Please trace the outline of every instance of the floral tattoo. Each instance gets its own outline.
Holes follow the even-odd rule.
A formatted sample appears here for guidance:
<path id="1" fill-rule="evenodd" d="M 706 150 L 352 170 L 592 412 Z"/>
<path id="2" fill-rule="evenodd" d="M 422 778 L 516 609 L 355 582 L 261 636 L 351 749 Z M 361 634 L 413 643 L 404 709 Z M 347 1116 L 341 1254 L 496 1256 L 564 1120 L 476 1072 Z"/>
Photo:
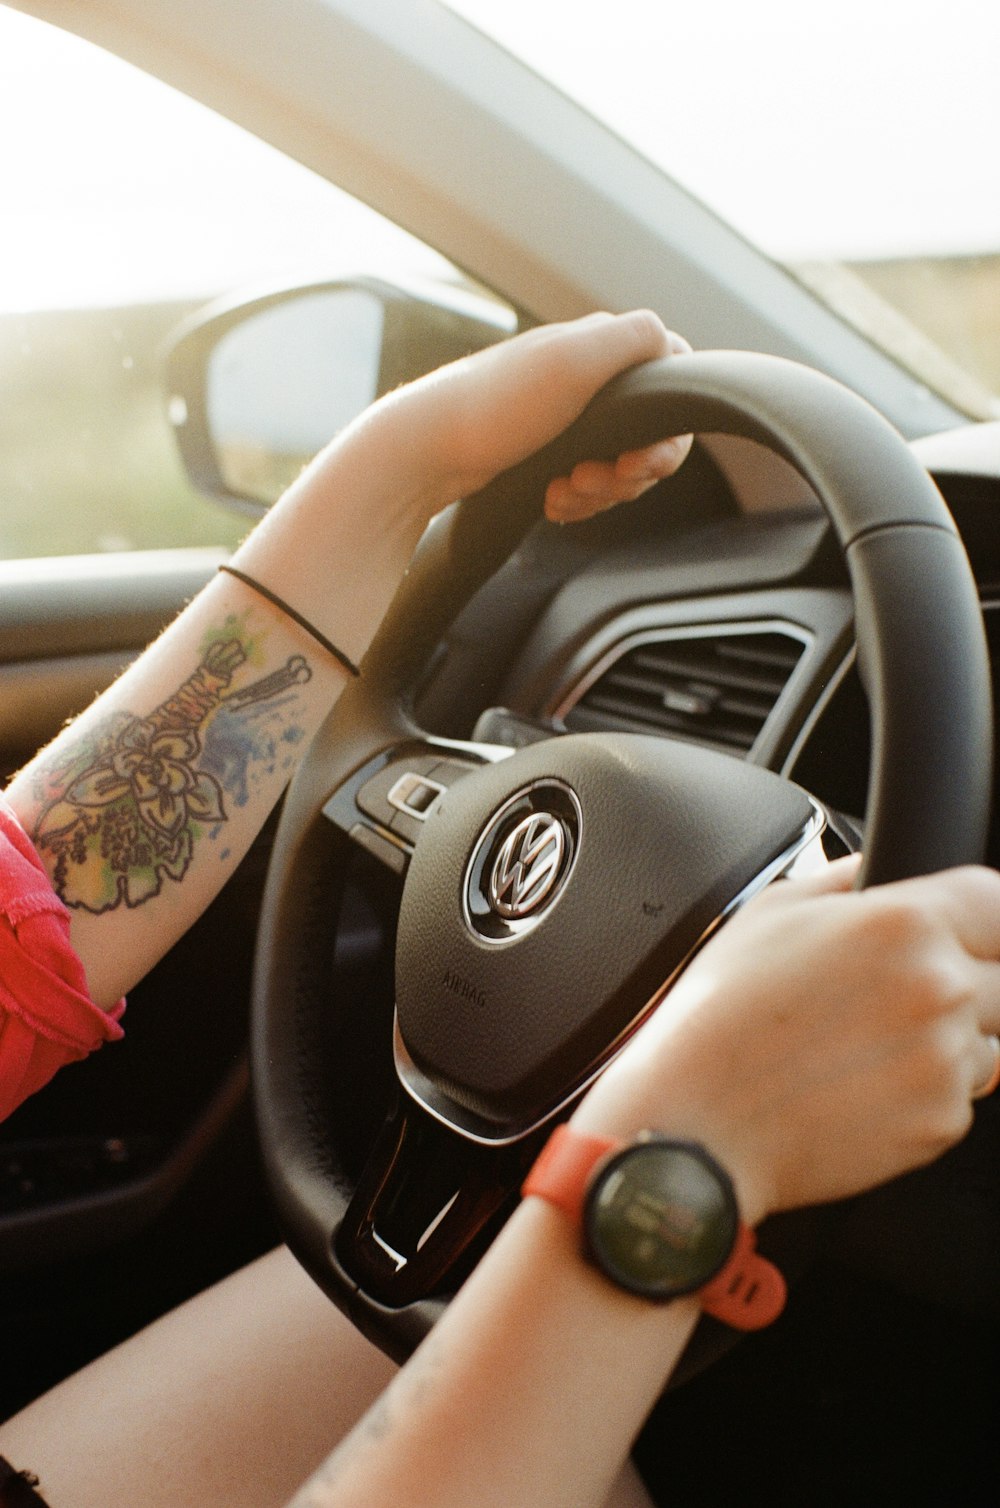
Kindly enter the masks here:
<path id="1" fill-rule="evenodd" d="M 285 746 L 284 770 L 292 765 L 291 747 L 303 737 L 303 729 L 287 724 L 280 733 L 254 731 L 251 718 L 265 701 L 277 708 L 284 693 L 311 680 L 312 673 L 303 655 L 291 656 L 282 668 L 236 691 L 230 684 L 249 656 L 238 638 L 210 643 L 193 674 L 167 700 L 143 719 L 119 713 L 68 756 L 54 753 L 38 767 L 44 804 L 33 834 L 39 850 L 54 857 L 53 884 L 66 905 L 99 914 L 124 905 L 133 909 L 160 893 L 165 879 L 180 881 L 190 865 L 196 840 L 205 834 L 217 838 L 228 818 L 227 802 L 242 806 L 248 800 L 249 767 L 259 762 L 270 776 L 279 762 L 278 744 Z"/>

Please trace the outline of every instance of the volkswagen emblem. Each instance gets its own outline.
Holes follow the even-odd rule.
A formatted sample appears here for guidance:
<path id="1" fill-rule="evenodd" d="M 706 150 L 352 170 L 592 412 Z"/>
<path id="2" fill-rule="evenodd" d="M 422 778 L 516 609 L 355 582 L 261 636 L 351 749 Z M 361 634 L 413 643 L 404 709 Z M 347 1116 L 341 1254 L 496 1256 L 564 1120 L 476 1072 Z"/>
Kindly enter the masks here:
<path id="1" fill-rule="evenodd" d="M 566 853 L 566 835 L 561 821 L 546 811 L 525 816 L 505 838 L 498 852 L 489 877 L 488 892 L 490 903 L 497 914 L 507 920 L 526 917 L 538 909 L 550 894 L 560 875 Z"/>
<path id="2" fill-rule="evenodd" d="M 532 783 L 511 795 L 480 831 L 465 871 L 462 896 L 464 917 L 471 930 L 484 942 L 502 944 L 521 938 L 542 922 L 560 897 L 571 876 L 580 847 L 582 815 L 578 798 L 568 785 L 554 776 Z"/>

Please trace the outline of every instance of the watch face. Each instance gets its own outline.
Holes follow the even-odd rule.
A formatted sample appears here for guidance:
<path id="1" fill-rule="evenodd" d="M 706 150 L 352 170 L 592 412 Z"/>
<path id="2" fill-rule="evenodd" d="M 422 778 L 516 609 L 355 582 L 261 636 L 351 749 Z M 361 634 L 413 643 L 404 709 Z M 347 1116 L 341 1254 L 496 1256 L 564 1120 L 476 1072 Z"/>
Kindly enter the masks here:
<path id="1" fill-rule="evenodd" d="M 585 1234 L 591 1257 L 618 1285 L 647 1298 L 667 1300 L 702 1288 L 723 1267 L 734 1246 L 738 1230 L 738 1213 L 732 1185 L 725 1172 L 702 1148 L 691 1144 L 654 1138 L 625 1147 L 604 1165 L 589 1189 L 584 1214 Z"/>

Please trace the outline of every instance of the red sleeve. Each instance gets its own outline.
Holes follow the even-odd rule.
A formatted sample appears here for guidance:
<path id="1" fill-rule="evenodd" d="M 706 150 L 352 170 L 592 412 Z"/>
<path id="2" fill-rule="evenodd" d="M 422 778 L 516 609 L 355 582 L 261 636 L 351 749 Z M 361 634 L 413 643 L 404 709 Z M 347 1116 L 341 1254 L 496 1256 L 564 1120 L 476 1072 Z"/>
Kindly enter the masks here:
<path id="1" fill-rule="evenodd" d="M 4 798 L 0 795 L 0 1119 L 10 1114 L 25 1098 L 44 1085 L 63 1064 L 83 1058 L 106 1040 L 116 1040 L 123 1035 L 119 1021 L 125 1001 L 106 1013 L 90 1000 L 84 968 L 69 941 L 69 912 L 53 890 L 47 874 L 35 850 Z"/>

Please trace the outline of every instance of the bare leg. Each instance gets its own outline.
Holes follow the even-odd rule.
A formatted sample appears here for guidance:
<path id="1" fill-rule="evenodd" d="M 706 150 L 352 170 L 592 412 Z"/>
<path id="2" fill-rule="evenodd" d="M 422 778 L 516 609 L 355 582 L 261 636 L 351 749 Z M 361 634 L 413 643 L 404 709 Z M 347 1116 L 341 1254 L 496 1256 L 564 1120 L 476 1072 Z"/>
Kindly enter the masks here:
<path id="1" fill-rule="evenodd" d="M 605 1503 L 605 1508 L 656 1508 L 630 1460 L 625 1465 Z"/>
<path id="2" fill-rule="evenodd" d="M 0 1450 L 16 1467 L 37 1473 L 43 1494 L 54 1508 L 274 1508 L 285 1501 L 390 1380 L 394 1365 L 360 1336 L 319 1291 L 286 1249 L 280 1248 L 186 1304 L 63 1383 L 0 1428 Z"/>
<path id="3" fill-rule="evenodd" d="M 0 1428 L 0 1451 L 15 1467 L 35 1472 L 50 1508 L 280 1508 L 364 1412 L 393 1375 L 394 1365 L 359 1335 L 282 1248 L 205 1292 L 57 1387 Z M 607 1508 L 650 1508 L 650 1501 L 630 1467 L 609 1497 Z"/>

